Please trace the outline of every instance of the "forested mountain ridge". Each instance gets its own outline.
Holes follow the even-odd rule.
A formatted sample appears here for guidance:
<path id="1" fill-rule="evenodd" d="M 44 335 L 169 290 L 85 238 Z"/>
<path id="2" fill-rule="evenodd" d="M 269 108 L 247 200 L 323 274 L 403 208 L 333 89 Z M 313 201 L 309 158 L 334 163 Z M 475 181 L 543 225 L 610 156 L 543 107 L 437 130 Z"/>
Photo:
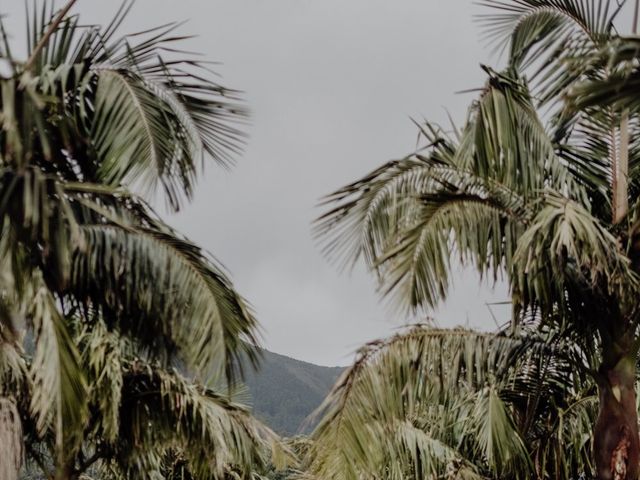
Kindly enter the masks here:
<path id="1" fill-rule="evenodd" d="M 257 371 L 247 367 L 245 379 L 254 413 L 278 433 L 287 436 L 291 436 L 301 433 L 308 433 L 311 425 L 305 425 L 305 420 L 320 404 L 344 369 L 343 367 L 324 367 L 267 351 L 262 349 L 260 366 Z"/>

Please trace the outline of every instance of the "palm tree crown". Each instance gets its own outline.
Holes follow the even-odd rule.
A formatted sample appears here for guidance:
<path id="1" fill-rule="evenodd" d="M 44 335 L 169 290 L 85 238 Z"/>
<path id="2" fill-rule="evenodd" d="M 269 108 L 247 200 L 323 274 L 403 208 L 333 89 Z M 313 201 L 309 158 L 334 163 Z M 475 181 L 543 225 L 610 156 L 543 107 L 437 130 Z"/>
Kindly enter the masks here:
<path id="1" fill-rule="evenodd" d="M 176 211 L 191 194 L 205 158 L 227 166 L 243 142 L 240 127 L 246 114 L 236 93 L 214 82 L 206 64 L 173 47 L 182 39 L 174 24 L 119 38 L 116 32 L 133 4 L 126 0 L 108 27 L 86 26 L 66 8 L 58 13 L 44 1 L 41 11 L 28 12 L 28 61 L 22 62 L 14 56 L 4 26 L 0 25 L 0 59 L 7 73 L 0 77 L 0 340 L 0 433 L 0 438 L 27 436 L 28 457 L 41 465 L 51 460 L 58 478 L 75 478 L 98 460 L 114 475 L 155 474 L 171 450 L 202 475 L 220 477 L 237 468 L 249 473 L 270 434 L 242 408 L 201 384 L 212 378 L 233 380 L 243 356 L 255 361 L 256 321 L 246 301 L 235 291 L 224 269 L 207 253 L 164 223 L 143 198 L 158 190 L 170 208 Z M 13 452 L 0 459 L 0 474 L 13 470 L 22 456 L 22 442 L 15 441 Z M 193 384 L 172 368 L 178 365 L 198 379 Z"/>
<path id="2" fill-rule="evenodd" d="M 471 106 L 463 128 L 449 132 L 429 123 L 421 127 L 425 147 L 401 160 L 393 161 L 326 198 L 332 208 L 317 221 L 317 232 L 324 237 L 327 255 L 363 261 L 380 275 L 382 292 L 393 296 L 399 304 L 412 310 L 434 306 L 445 297 L 450 283 L 452 251 L 464 265 L 474 265 L 482 275 L 506 275 L 512 295 L 514 328 L 527 314 L 540 314 L 541 324 L 577 338 L 585 352 L 600 352 L 590 369 L 600 389 L 600 414 L 595 433 L 598 476 L 610 479 L 612 464 L 625 470 L 622 478 L 637 478 L 639 455 L 634 387 L 640 313 L 636 304 L 639 291 L 640 148 L 640 112 L 634 87 L 640 70 L 640 50 L 637 38 L 621 36 L 615 26 L 624 2 L 561 0 L 488 0 L 479 2 L 493 11 L 480 17 L 490 38 L 508 51 L 508 65 L 500 72 L 484 66 L 488 80 Z M 623 462 L 621 450 L 628 440 L 631 444 Z M 608 428 L 619 433 L 606 434 Z"/>

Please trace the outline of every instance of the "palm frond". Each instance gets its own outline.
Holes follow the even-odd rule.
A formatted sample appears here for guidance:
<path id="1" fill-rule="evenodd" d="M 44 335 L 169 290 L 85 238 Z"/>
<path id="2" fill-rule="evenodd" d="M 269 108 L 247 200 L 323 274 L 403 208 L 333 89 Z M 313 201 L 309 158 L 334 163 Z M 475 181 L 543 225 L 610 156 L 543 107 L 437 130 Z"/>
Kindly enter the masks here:
<path id="1" fill-rule="evenodd" d="M 13 225 L 19 225 L 17 236 L 26 244 L 35 242 L 43 247 L 33 254 L 45 269 L 45 277 L 50 282 L 61 282 L 61 292 L 85 303 L 89 299 L 97 305 L 108 309 L 113 321 L 120 322 L 121 328 L 135 335 L 153 351 L 171 355 L 179 353 L 192 367 L 202 372 L 208 369 L 211 374 L 223 373 L 232 380 L 240 365 L 239 358 L 246 355 L 254 363 L 257 357 L 255 352 L 257 323 L 246 301 L 234 290 L 226 272 L 210 255 L 171 229 L 150 212 L 145 204 L 123 190 L 89 184 L 64 183 L 35 169 L 28 169 L 20 174 L 5 168 L 3 180 L 8 193 L 0 202 L 0 213 L 4 213 Z M 17 194 L 22 201 L 9 203 Z"/>
<path id="2" fill-rule="evenodd" d="M 86 238 L 87 249 L 76 251 L 73 261 L 73 294 L 82 297 L 90 297 L 120 324 L 121 329 L 132 334 L 153 350 L 180 353 L 190 365 L 202 372 L 209 368 L 219 368 L 231 378 L 239 365 L 238 358 L 244 354 L 254 358 L 256 320 L 244 300 L 233 289 L 225 273 L 196 246 L 167 229 L 161 230 L 138 228 L 129 230 L 112 225 L 93 224 L 80 227 Z"/>
<path id="3" fill-rule="evenodd" d="M 77 343 L 80 347 L 81 359 L 88 373 L 91 397 L 96 402 L 99 413 L 94 428 L 106 442 L 115 443 L 119 434 L 123 381 L 123 359 L 126 358 L 121 337 L 114 332 L 109 330 L 103 321 L 96 321 L 91 326 L 85 325 L 78 335 Z"/>
<path id="4" fill-rule="evenodd" d="M 157 183 L 162 183 L 166 195 L 173 208 L 177 209 L 181 194 L 191 197 L 196 168 L 193 159 L 198 157 L 199 139 L 186 130 L 184 125 L 177 121 L 169 105 L 144 83 L 143 79 L 129 72 L 113 70 L 100 70 L 95 100 L 95 114 L 93 118 L 91 134 L 101 163 L 98 175 L 108 185 L 119 185 L 125 182 L 131 184 L 139 179 L 145 183 L 147 192 Z"/>
<path id="5" fill-rule="evenodd" d="M 572 88 L 568 95 L 568 108 L 580 110 L 591 107 L 612 107 L 617 111 L 630 108 L 637 115 L 640 111 L 640 104 L 637 93 L 640 82 L 640 41 L 636 38 L 623 38 L 614 38 L 600 49 L 594 51 L 586 62 L 592 68 L 604 68 L 609 72 L 605 77 L 584 79 Z"/>
<path id="6" fill-rule="evenodd" d="M 119 185 L 140 186 L 151 193 L 160 185 L 168 205 L 176 211 L 191 196 L 196 178 L 207 155 L 224 166 L 231 164 L 234 156 L 241 151 L 244 139 L 243 127 L 247 114 L 238 92 L 224 87 L 218 83 L 206 63 L 173 46 L 189 38 L 173 33 L 180 25 L 174 24 L 119 38 L 114 36 L 131 9 L 132 2 L 125 1 L 107 28 L 81 25 L 77 16 L 68 16 L 57 26 L 40 51 L 36 52 L 33 67 L 16 78 L 6 79 L 7 95 L 17 82 L 30 86 L 30 94 L 39 106 L 18 120 L 39 119 L 42 142 L 34 147 L 60 159 L 60 167 L 71 165 L 85 180 Z M 43 2 L 43 12 L 27 12 L 30 26 L 30 53 L 50 29 L 54 12 L 47 13 L 48 2 Z M 58 125 L 51 124 L 52 118 L 43 117 L 39 111 L 45 105 L 60 114 Z M 6 96 L 2 103 L 5 111 L 13 101 Z M 56 150 L 52 144 L 60 144 L 65 153 Z M 79 162 L 76 156 L 90 157 Z M 17 136 L 12 143 L 19 144 Z"/>
<path id="7" fill-rule="evenodd" d="M 586 189 L 587 181 L 579 176 L 580 170 L 572 170 L 557 154 L 556 147 L 535 108 L 528 84 L 513 71 L 497 72 L 489 67 L 484 67 L 489 79 L 479 98 L 471 107 L 469 120 L 464 130 L 457 154 L 457 163 L 485 178 L 490 178 L 521 194 L 527 200 L 536 197 L 543 190 L 549 188 L 556 189 L 585 204 L 590 203 Z"/>
<path id="8" fill-rule="evenodd" d="M 517 290 L 526 294 L 531 304 L 541 307 L 550 313 L 565 297 L 565 289 L 575 281 L 583 288 L 598 290 L 604 284 L 605 294 L 617 294 L 615 298 L 625 298 L 629 292 L 638 287 L 638 276 L 631 270 L 629 260 L 623 252 L 611 247 L 617 243 L 612 234 L 582 206 L 560 196 L 550 195 L 540 203 L 544 205 L 519 240 L 514 260 L 514 284 Z"/>
<path id="9" fill-rule="evenodd" d="M 239 127 L 246 116 L 246 110 L 239 102 L 237 92 L 223 87 L 211 79 L 211 75 L 204 63 L 194 59 L 165 58 L 163 52 L 170 51 L 186 54 L 173 49 L 171 45 L 186 38 L 172 34 L 178 25 L 170 25 L 164 29 L 151 32 L 136 43 L 129 41 L 139 37 L 126 38 L 96 54 L 89 71 L 96 75 L 95 111 L 91 120 L 91 136 L 103 162 L 99 171 L 101 178 L 108 182 L 126 182 L 130 184 L 139 179 L 150 186 L 160 182 L 171 207 L 177 210 L 181 204 L 181 196 L 191 198 L 195 177 L 205 153 L 221 164 L 228 165 L 243 143 L 243 134 Z"/>
<path id="10" fill-rule="evenodd" d="M 341 203 L 318 220 L 316 232 L 320 235 L 331 234 L 324 250 L 326 254 L 342 253 L 356 261 L 361 254 L 369 266 L 389 274 L 384 286 L 386 294 L 398 288 L 402 298 L 409 299 L 412 308 L 422 304 L 433 305 L 447 292 L 450 254 L 455 242 L 459 252 L 484 272 L 491 266 L 500 265 L 509 255 L 509 239 L 504 250 L 503 237 L 520 222 L 526 222 L 527 215 L 521 196 L 498 182 L 484 179 L 468 171 L 434 161 L 431 157 L 420 155 L 391 163 L 329 198 Z M 472 224 L 478 228 L 467 229 Z"/>
<path id="11" fill-rule="evenodd" d="M 512 68 L 522 71 L 533 67 L 534 74 L 541 87 L 541 99 L 546 102 L 551 101 L 561 92 L 582 75 L 583 71 L 578 60 L 591 50 L 605 43 L 615 31 L 614 22 L 625 2 L 619 2 L 615 5 L 609 0 L 582 1 L 578 0 L 517 0 L 513 1 L 497 0 L 480 0 L 479 4 L 496 12 L 478 16 L 485 29 L 487 37 L 502 49 L 509 48 L 509 61 Z"/>
<path id="12" fill-rule="evenodd" d="M 322 205 L 337 204 L 316 221 L 315 232 L 318 237 L 331 234 L 323 249 L 325 254 L 347 262 L 356 261 L 362 256 L 367 264 L 373 265 L 379 256 L 387 247 L 390 235 L 402 219 L 399 215 L 406 209 L 411 210 L 411 201 L 405 202 L 405 198 L 418 197 L 425 187 L 433 183 L 428 174 L 430 168 L 452 166 L 454 157 L 455 145 L 437 126 L 427 123 L 422 130 L 429 144 L 417 155 L 394 161 L 388 163 L 355 182 L 338 190 L 323 199 Z"/>
<path id="13" fill-rule="evenodd" d="M 32 378 L 31 411 L 37 421 L 36 427 L 42 435 L 48 429 L 52 429 L 56 434 L 56 446 L 61 454 L 69 454 L 81 440 L 81 433 L 87 419 L 87 388 L 86 379 L 80 363 L 80 356 L 67 328 L 66 324 L 57 307 L 55 299 L 49 290 L 42 283 L 35 291 L 28 314 L 29 319 L 33 326 L 35 349 L 29 372 Z"/>
<path id="14" fill-rule="evenodd" d="M 504 269 L 508 272 L 520 236 L 536 209 L 533 199 L 546 189 L 555 189 L 586 205 L 590 204 L 588 171 L 570 167 L 560 156 L 533 107 L 526 84 L 519 79 L 487 69 L 490 77 L 480 99 L 472 107 L 469 120 L 457 145 L 435 127 L 428 124 L 425 130 L 429 144 L 425 152 L 386 165 L 360 180 L 327 197 L 326 202 L 338 204 L 317 221 L 316 234 L 329 236 L 324 251 L 329 255 L 341 254 L 354 262 L 362 255 L 366 264 L 382 275 L 382 293 L 393 294 L 403 304 L 413 309 L 437 304 L 448 291 L 451 252 L 459 253 L 462 263 L 474 265 L 483 275 L 490 271 L 496 276 Z"/>
<path id="15" fill-rule="evenodd" d="M 21 327 L 16 320 L 17 313 L 15 307 L 12 303 L 10 294 L 7 294 L 8 284 L 11 280 L 6 278 L 6 275 L 0 274 L 0 291 L 4 292 L 0 300 L 0 396 L 9 395 L 14 395 L 18 396 L 24 390 L 26 381 L 28 374 L 28 369 L 23 355 L 21 343 Z M 11 268 L 10 266 L 3 262 L 2 269 Z M 0 240 L 0 251 L 2 251 L 2 243 L 5 243 Z"/>
<path id="16" fill-rule="evenodd" d="M 10 480 L 18 480 L 20 471 L 24 460 L 24 450 L 21 419 L 17 408 L 15 402 L 11 399 L 4 397 L 0 397 L 0 443 L 3 449 L 3 454 L 0 458 L 0 475 L 3 479 Z"/>
<path id="17" fill-rule="evenodd" d="M 268 458 L 268 443 L 277 444 L 275 435 L 254 421 L 244 408 L 167 368 L 180 364 L 192 374 L 206 372 L 232 381 L 241 357 L 256 361 L 256 322 L 246 302 L 233 288 L 226 272 L 211 256 L 161 222 L 148 205 L 127 189 L 161 187 L 170 207 L 176 211 L 190 194 L 207 155 L 226 166 L 243 145 L 242 124 L 247 115 L 237 92 L 219 86 L 207 64 L 174 47 L 187 38 L 177 34 L 175 23 L 118 39 L 116 34 L 134 3 L 125 0 L 108 27 L 87 26 L 68 12 L 71 2 L 58 12 L 50 1 L 27 5 L 29 59 L 22 64 L 12 55 L 4 28 L 0 27 L 1 58 L 10 62 L 11 74 L 0 79 L 0 338 L 0 400 L 15 395 L 30 466 L 37 465 L 44 475 L 128 479 L 128 472 L 143 478 L 163 475 L 172 451 L 189 455 L 189 468 L 205 479 L 249 475 Z M 3 403 L 0 435 L 16 430 L 7 420 Z M 19 348 L 20 336 L 26 327 L 28 356 Z M 2 470 L 16 460 L 14 448 Z M 26 318 L 26 325 L 14 325 L 14 318 Z M 150 432 L 144 417 L 159 429 Z M 118 441 L 122 436 L 129 441 L 127 449 Z"/>
<path id="18" fill-rule="evenodd" d="M 572 363 L 554 356 L 559 346 L 525 337 L 485 334 L 464 330 L 437 330 L 418 325 L 405 333 L 384 341 L 373 342 L 361 350 L 355 364 L 344 373 L 320 409 L 325 415 L 313 435 L 314 442 L 309 453 L 310 474 L 319 478 L 349 479 L 354 478 L 424 478 L 429 475 L 456 478 L 480 478 L 493 477 L 526 478 L 531 474 L 537 446 L 544 445 L 521 420 L 529 410 L 538 418 L 548 413 L 534 401 L 537 395 L 544 397 L 557 391 L 562 399 L 571 389 L 571 382 L 552 383 L 549 376 L 530 367 L 543 358 L 564 374 L 571 375 Z M 515 391 L 527 399 L 526 403 L 516 403 Z"/>
<path id="19" fill-rule="evenodd" d="M 266 461 L 265 453 L 271 449 L 271 442 L 277 442 L 275 434 L 252 418 L 245 408 L 233 403 L 209 389 L 192 383 L 174 371 L 166 371 L 133 360 L 124 371 L 120 429 L 118 443 L 118 460 L 124 467 L 124 471 L 146 475 L 144 471 L 137 470 L 145 465 L 136 465 L 136 450 L 130 447 L 137 445 L 155 445 L 166 448 L 173 446 L 179 447 L 188 462 L 191 470 L 200 478 L 224 478 L 225 469 L 232 467 L 240 468 L 244 473 L 260 468 Z"/>
<path id="20" fill-rule="evenodd" d="M 414 309 L 424 306 L 434 306 L 447 295 L 449 284 L 452 252 L 459 252 L 462 263 L 476 266 L 481 273 L 485 273 L 491 268 L 496 276 L 503 265 L 508 262 L 513 254 L 518 231 L 522 228 L 522 217 L 517 216 L 518 212 L 492 198 L 481 195 L 461 194 L 448 194 L 444 193 L 423 196 L 423 205 L 415 220 L 415 224 L 400 234 L 395 245 L 391 246 L 379 259 L 379 265 L 384 277 L 383 293 L 394 294 L 398 302 L 403 303 Z"/>

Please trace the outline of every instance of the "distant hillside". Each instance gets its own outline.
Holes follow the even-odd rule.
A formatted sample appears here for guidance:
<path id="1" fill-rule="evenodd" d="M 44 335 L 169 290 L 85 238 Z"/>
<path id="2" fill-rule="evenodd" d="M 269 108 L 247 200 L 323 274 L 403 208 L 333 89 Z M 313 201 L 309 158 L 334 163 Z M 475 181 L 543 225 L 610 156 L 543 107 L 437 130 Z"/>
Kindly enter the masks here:
<path id="1" fill-rule="evenodd" d="M 344 369 L 340 367 L 324 367 L 301 361 L 267 351 L 263 351 L 263 356 L 260 369 L 257 373 L 246 368 L 245 382 L 248 388 L 255 415 L 276 431 L 284 436 L 291 436 L 302 432 L 301 427 L 307 416 L 318 407 L 337 379 L 339 375 Z"/>

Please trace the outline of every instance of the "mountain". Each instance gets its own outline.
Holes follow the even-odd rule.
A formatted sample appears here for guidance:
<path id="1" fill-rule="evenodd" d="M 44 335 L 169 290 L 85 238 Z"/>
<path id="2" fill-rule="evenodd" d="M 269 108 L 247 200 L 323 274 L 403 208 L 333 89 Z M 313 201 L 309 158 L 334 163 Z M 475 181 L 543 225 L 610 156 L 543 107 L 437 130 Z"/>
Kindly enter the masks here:
<path id="1" fill-rule="evenodd" d="M 305 420 L 322 402 L 344 368 L 340 367 L 328 367 L 320 366 L 263 350 L 259 370 L 254 372 L 251 368 L 246 368 L 245 383 L 248 389 L 254 414 L 279 434 L 286 436 L 291 436 L 302 433 L 308 433 L 313 425 L 306 425 Z"/>

